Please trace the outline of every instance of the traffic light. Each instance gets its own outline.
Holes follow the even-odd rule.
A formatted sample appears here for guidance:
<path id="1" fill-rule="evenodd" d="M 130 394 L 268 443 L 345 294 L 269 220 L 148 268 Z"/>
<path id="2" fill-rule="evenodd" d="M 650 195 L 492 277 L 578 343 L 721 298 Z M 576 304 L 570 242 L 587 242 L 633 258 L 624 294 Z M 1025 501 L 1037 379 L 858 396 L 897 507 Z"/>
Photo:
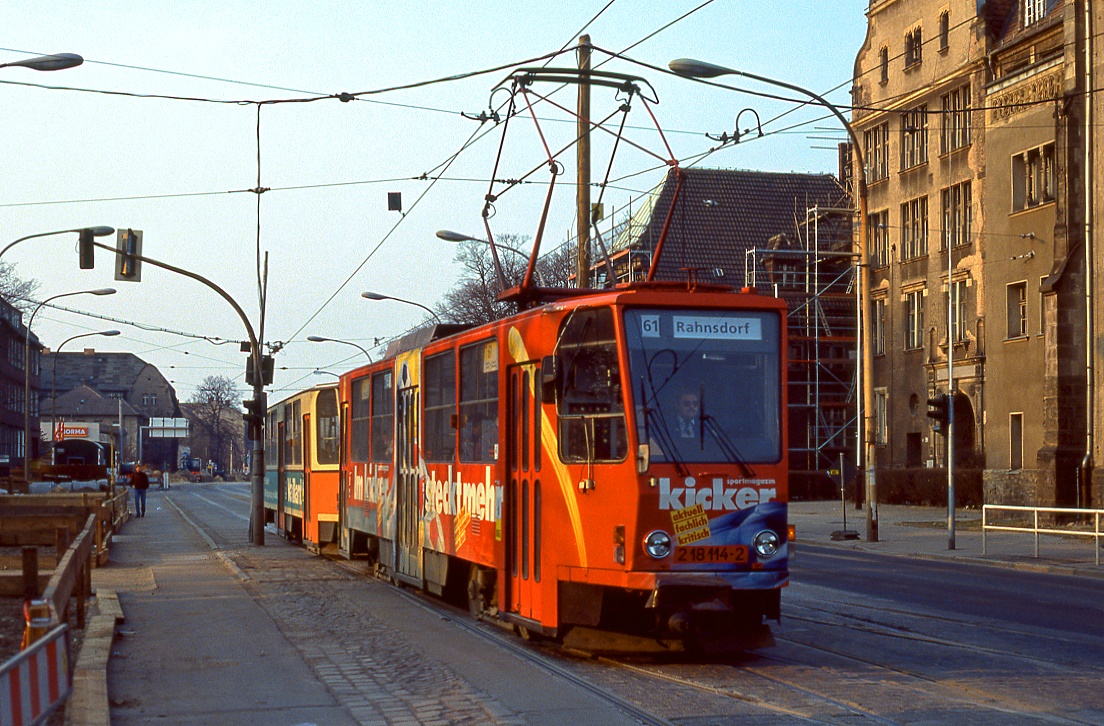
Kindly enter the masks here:
<path id="1" fill-rule="evenodd" d="M 79 236 L 79 265 L 80 269 L 94 269 L 94 234 L 91 228 L 80 229 Z"/>
<path id="2" fill-rule="evenodd" d="M 272 356 L 268 355 L 263 355 L 261 359 L 262 375 L 262 384 L 267 386 L 272 384 L 274 371 L 274 360 Z M 245 380 L 247 385 L 255 385 L 253 358 L 251 355 L 247 360 L 247 365 L 245 373 Z"/>
<path id="3" fill-rule="evenodd" d="M 940 394 L 927 400 L 929 408 L 926 415 L 934 420 L 933 425 L 933 432 L 937 434 L 946 435 L 949 423 L 949 396 L 946 394 Z"/>
<path id="4" fill-rule="evenodd" d="M 248 431 L 248 438 L 253 441 L 259 441 L 263 439 L 264 421 L 267 407 L 266 394 L 260 393 L 256 398 L 242 401 L 246 411 L 243 415 L 243 418 L 246 423 Z"/>
<path id="5" fill-rule="evenodd" d="M 119 229 L 117 235 L 115 279 L 122 281 L 131 281 L 140 282 L 141 275 L 142 231 L 129 229 Z"/>

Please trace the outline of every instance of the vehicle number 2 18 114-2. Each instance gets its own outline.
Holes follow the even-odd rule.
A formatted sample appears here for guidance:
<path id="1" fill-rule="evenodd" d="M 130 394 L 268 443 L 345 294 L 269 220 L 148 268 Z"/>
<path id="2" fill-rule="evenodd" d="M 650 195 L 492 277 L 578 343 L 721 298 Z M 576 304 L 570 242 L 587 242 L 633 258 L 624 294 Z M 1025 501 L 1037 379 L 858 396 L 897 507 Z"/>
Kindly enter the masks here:
<path id="1" fill-rule="evenodd" d="M 735 546 L 676 546 L 675 551 L 675 560 L 679 563 L 727 563 L 731 564 L 744 563 L 748 562 L 748 550 L 746 546 L 737 545 Z"/>

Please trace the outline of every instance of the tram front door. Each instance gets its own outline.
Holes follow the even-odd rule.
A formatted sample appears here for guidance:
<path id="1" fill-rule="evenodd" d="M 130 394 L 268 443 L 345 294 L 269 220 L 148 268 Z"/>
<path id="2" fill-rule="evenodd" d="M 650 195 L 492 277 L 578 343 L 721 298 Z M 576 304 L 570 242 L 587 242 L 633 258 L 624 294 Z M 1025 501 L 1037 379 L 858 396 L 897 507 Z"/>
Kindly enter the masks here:
<path id="1" fill-rule="evenodd" d="M 398 466 L 396 488 L 396 509 L 397 519 L 395 572 L 399 578 L 417 586 L 422 585 L 422 554 L 420 524 L 420 475 L 418 443 L 418 387 L 407 387 L 399 390 L 397 398 L 396 435 L 396 461 Z"/>

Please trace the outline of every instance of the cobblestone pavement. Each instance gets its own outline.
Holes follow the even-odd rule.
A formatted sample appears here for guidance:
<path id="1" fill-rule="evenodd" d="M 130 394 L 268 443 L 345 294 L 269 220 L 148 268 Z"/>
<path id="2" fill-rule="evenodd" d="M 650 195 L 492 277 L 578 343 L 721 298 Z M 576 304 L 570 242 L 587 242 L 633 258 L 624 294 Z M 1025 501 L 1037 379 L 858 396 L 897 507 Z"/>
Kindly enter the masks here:
<path id="1" fill-rule="evenodd" d="M 426 658 L 412 642 L 394 629 L 394 624 L 373 614 L 371 604 L 387 593 L 376 592 L 387 584 L 354 576 L 335 565 L 276 544 L 262 549 L 241 549 L 230 555 L 247 577 L 246 588 L 273 619 L 316 674 L 361 723 L 476 724 L 516 722 L 487 694 L 479 691 L 443 663 Z"/>

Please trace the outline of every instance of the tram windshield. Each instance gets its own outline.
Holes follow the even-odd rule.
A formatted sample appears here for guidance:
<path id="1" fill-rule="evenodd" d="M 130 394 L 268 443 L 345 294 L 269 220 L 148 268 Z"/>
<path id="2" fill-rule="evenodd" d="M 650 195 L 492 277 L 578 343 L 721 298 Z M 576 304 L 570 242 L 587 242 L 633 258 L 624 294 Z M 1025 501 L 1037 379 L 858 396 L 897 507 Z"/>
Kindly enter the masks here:
<path id="1" fill-rule="evenodd" d="M 629 375 L 625 382 L 631 389 L 639 441 L 648 443 L 652 461 L 749 463 L 781 460 L 780 320 L 778 313 L 762 311 L 634 309 L 625 312 L 625 325 L 629 359 Z"/>

